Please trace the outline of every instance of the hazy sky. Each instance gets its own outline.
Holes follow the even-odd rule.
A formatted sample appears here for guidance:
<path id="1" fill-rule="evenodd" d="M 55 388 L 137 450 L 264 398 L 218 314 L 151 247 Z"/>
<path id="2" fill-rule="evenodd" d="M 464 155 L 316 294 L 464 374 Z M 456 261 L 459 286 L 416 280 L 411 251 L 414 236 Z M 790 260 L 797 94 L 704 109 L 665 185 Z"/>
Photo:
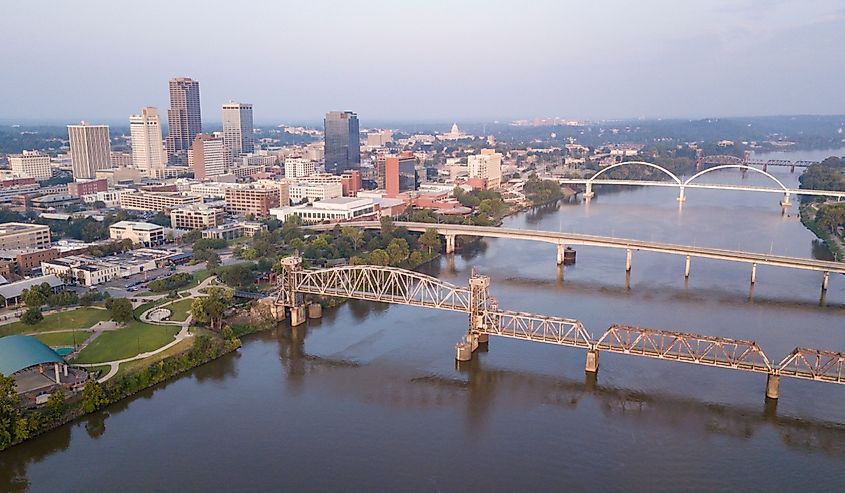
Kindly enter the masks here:
<path id="1" fill-rule="evenodd" d="M 540 116 L 573 118 L 684 117 L 845 113 L 845 0 L 590 0 L 570 1 L 512 0 L 256 1 L 252 0 L 34 1 L 4 1 L 0 25 L 0 120 L 124 121 L 142 106 L 168 107 L 167 79 L 184 75 L 200 80 L 204 122 L 220 121 L 220 105 L 230 99 L 254 103 L 256 122 L 318 121 L 327 110 L 356 110 L 364 128 L 368 121 L 468 121 Z"/>

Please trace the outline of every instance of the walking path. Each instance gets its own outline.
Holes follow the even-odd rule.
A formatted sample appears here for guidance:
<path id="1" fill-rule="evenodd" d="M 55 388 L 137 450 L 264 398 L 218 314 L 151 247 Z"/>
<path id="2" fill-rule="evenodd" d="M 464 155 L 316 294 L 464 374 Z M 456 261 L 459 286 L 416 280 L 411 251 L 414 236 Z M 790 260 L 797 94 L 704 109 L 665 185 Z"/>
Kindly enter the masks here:
<path id="1" fill-rule="evenodd" d="M 211 276 L 200 283 L 195 287 L 183 292 L 187 292 L 188 296 L 175 300 L 163 305 L 152 307 L 141 314 L 140 318 L 142 322 L 154 325 L 174 325 L 181 326 L 181 330 L 170 343 L 153 351 L 142 353 L 132 357 L 108 362 L 74 365 L 85 368 L 90 368 L 109 365 L 109 373 L 98 379 L 98 383 L 103 383 L 115 376 L 119 370 L 119 364 L 145 359 L 165 351 L 178 344 L 182 341 L 193 336 L 189 330 L 192 320 L 190 313 L 184 322 L 164 320 L 164 317 L 169 316 L 170 311 L 166 308 L 167 304 L 177 302 L 189 298 L 205 296 L 201 291 L 211 286 L 217 276 Z M 155 298 L 157 300 L 167 295 L 163 295 Z M 167 315 L 162 315 L 164 310 L 168 311 Z"/>

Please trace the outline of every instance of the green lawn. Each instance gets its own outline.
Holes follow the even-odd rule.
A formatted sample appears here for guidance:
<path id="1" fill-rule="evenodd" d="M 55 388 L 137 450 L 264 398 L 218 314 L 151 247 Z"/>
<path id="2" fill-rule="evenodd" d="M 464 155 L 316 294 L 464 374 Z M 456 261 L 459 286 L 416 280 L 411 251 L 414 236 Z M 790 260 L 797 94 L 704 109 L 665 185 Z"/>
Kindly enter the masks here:
<path id="1" fill-rule="evenodd" d="M 15 334 L 56 330 L 88 329 L 98 322 L 107 320 L 111 317 L 109 311 L 87 307 L 81 307 L 76 309 L 54 314 L 46 315 L 42 321 L 34 325 L 28 325 L 19 321 L 11 324 L 0 325 L 0 336 Z"/>
<path id="2" fill-rule="evenodd" d="M 74 331 L 40 334 L 35 337 L 45 344 L 52 347 L 73 347 L 74 341 L 78 344 L 81 343 L 90 336 L 90 331 L 86 330 L 77 330 L 74 337 Z"/>
<path id="3" fill-rule="evenodd" d="M 98 337 L 80 353 L 75 362 L 84 364 L 105 362 L 129 358 L 141 353 L 157 349 L 171 342 L 178 331 L 180 327 L 147 325 L 134 319 L 124 328 L 104 333 Z"/>
<path id="4" fill-rule="evenodd" d="M 193 298 L 187 298 L 175 302 L 162 308 L 171 310 L 170 320 L 181 322 L 183 322 L 187 319 L 191 309 L 191 306 L 194 300 Z"/>

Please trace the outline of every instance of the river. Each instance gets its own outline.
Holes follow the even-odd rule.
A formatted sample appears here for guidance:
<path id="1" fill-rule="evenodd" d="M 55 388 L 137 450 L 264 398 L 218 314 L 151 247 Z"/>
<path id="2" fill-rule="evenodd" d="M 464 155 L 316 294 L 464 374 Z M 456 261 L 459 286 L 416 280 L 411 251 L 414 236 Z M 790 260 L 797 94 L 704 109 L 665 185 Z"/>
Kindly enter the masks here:
<path id="1" fill-rule="evenodd" d="M 456 367 L 453 347 L 466 329 L 465 315 L 418 308 L 349 302 L 300 328 L 287 327 L 245 338 L 243 349 L 97 413 L 0 454 L 0 491 L 512 491 L 841 490 L 845 482 L 845 387 L 783 378 L 779 403 L 765 403 L 763 375 L 602 353 L 597 380 L 584 376 L 585 351 L 496 338 L 470 364 Z M 845 350 L 845 277 L 833 276 L 822 300 L 819 273 L 761 267 L 752 291 L 747 265 L 693 259 L 690 280 L 684 281 L 682 257 L 636 252 L 630 277 L 626 276 L 624 251 L 578 247 L 576 265 L 558 269 L 552 245 L 508 240 L 486 240 L 480 249 L 436 261 L 426 270 L 452 283 L 465 284 L 473 266 L 492 277 L 492 290 L 501 307 L 581 319 L 593 335 L 619 323 L 756 340 L 771 359 L 778 361 L 796 346 Z M 828 253 L 798 221 L 796 206 L 782 216 L 777 194 L 688 189 L 686 203 L 679 209 L 674 189 L 629 188 L 599 192 L 591 203 L 563 203 L 507 218 L 507 227 L 569 231 L 823 258 Z M 768 184 L 763 174 L 723 171 L 701 177 L 704 182 Z M 795 186 L 798 177 L 785 169 L 770 169 L 780 180 Z"/>

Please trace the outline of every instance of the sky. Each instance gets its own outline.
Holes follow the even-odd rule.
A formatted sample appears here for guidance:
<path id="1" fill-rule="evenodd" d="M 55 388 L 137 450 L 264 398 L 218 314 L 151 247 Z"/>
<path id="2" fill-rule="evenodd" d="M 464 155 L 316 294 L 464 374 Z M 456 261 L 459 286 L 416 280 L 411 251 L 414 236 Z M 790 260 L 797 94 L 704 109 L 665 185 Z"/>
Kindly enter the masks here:
<path id="1" fill-rule="evenodd" d="M 0 120 L 27 122 L 125 122 L 143 106 L 168 107 L 167 80 L 183 75 L 199 80 L 204 122 L 220 122 L 220 104 L 230 100 L 253 103 L 256 123 L 319 122 L 327 110 L 357 111 L 363 128 L 370 122 L 494 121 L 543 116 L 577 119 L 678 118 L 845 113 L 845 0 L 511 0 L 306 0 L 302 1 L 214 0 L 149 0 L 128 2 L 111 0 L 44 0 L 5 2 L 0 31 Z"/>

